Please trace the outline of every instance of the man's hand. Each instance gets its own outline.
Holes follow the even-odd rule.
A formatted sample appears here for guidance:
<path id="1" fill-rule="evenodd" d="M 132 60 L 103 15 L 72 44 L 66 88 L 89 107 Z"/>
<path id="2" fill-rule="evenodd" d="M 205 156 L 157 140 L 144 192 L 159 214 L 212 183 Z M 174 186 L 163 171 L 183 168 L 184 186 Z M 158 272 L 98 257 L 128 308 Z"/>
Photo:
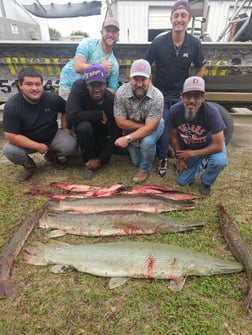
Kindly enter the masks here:
<path id="1" fill-rule="evenodd" d="M 108 54 L 104 59 L 102 64 L 101 64 L 105 70 L 108 74 L 111 72 L 112 66 L 108 59 L 109 58 Z"/>
<path id="2" fill-rule="evenodd" d="M 37 151 L 41 154 L 43 154 L 47 153 L 49 149 L 47 145 L 42 143 L 38 143 Z"/>
<path id="3" fill-rule="evenodd" d="M 176 150 L 176 156 L 177 158 L 182 160 L 186 160 L 191 157 L 193 157 L 193 151 L 191 150 Z"/>
<path id="4" fill-rule="evenodd" d="M 180 159 L 178 159 L 177 164 L 177 173 L 180 174 L 181 174 L 184 169 L 188 171 L 189 169 L 185 161 Z"/>
<path id="5" fill-rule="evenodd" d="M 126 148 L 128 145 L 128 141 L 126 136 L 122 136 L 122 137 L 117 138 L 115 142 L 114 141 L 115 146 L 120 146 L 118 147 Z"/>
<path id="6" fill-rule="evenodd" d="M 101 120 L 102 124 L 106 124 L 108 122 L 108 118 L 105 112 L 103 110 L 102 113 L 102 119 Z"/>
<path id="7" fill-rule="evenodd" d="M 101 165 L 101 161 L 98 159 L 91 159 L 87 162 L 86 162 L 85 166 L 89 169 L 91 170 L 96 169 Z"/>

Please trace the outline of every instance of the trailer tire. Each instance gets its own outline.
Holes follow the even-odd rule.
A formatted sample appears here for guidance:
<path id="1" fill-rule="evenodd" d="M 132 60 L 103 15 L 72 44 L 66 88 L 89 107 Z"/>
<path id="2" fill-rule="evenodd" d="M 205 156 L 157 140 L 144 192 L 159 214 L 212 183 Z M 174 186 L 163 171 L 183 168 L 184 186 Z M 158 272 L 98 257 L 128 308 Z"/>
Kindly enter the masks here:
<path id="1" fill-rule="evenodd" d="M 234 125 L 232 117 L 226 108 L 219 104 L 214 102 L 211 102 L 212 104 L 216 106 L 216 107 L 219 111 L 225 124 L 226 128 L 224 131 L 225 141 L 226 146 L 230 141 L 233 135 L 234 129 Z"/>

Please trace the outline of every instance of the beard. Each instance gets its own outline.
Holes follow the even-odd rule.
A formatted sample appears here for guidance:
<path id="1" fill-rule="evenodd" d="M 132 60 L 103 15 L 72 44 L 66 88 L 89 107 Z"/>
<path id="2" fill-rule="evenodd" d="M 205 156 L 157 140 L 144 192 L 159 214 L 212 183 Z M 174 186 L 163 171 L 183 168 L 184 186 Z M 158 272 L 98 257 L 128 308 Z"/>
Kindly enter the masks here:
<path id="1" fill-rule="evenodd" d="M 146 94 L 146 90 L 145 90 L 142 88 L 137 88 L 134 90 L 134 94 L 138 99 L 142 99 Z"/>
<path id="2" fill-rule="evenodd" d="M 185 110 L 185 115 L 186 119 L 191 120 L 196 116 L 196 111 L 189 110 Z"/>
<path id="3" fill-rule="evenodd" d="M 191 102 L 191 103 L 186 104 L 185 107 L 185 115 L 186 119 L 191 120 L 196 116 L 197 110 L 197 104 Z"/>

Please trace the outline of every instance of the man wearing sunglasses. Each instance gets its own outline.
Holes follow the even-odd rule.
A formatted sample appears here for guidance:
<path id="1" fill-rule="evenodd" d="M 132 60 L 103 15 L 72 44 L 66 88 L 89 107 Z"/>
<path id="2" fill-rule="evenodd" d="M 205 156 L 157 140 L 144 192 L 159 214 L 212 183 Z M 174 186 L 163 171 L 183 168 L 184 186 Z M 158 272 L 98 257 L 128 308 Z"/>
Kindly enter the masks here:
<path id="1" fill-rule="evenodd" d="M 168 117 L 168 122 L 170 129 L 171 143 L 176 152 L 177 164 L 177 175 L 176 180 L 178 184 L 183 186 L 192 184 L 198 175 L 202 172 L 201 177 L 201 184 L 199 188 L 200 195 L 209 196 L 211 192 L 211 186 L 216 180 L 221 171 L 227 166 L 227 157 L 223 131 L 226 127 L 221 115 L 215 105 L 205 101 L 205 82 L 201 77 L 193 76 L 185 80 L 180 102 L 171 107 Z"/>

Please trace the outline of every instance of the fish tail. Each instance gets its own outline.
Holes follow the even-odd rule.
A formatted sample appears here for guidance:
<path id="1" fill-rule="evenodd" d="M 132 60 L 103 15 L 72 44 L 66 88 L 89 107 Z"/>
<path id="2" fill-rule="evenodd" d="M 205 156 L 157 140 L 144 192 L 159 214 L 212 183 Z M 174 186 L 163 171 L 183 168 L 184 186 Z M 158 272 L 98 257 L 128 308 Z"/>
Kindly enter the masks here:
<path id="1" fill-rule="evenodd" d="M 46 246 L 43 244 L 39 242 L 35 242 L 35 243 L 26 249 L 26 252 L 24 256 L 24 261 L 27 263 L 35 265 L 47 265 L 48 263 L 45 257 L 45 252 Z"/>
<path id="2" fill-rule="evenodd" d="M 1 280 L 0 283 L 0 299 L 5 298 L 11 295 L 14 291 L 16 287 L 16 285 L 14 281 L 6 279 L 7 280 Z"/>

